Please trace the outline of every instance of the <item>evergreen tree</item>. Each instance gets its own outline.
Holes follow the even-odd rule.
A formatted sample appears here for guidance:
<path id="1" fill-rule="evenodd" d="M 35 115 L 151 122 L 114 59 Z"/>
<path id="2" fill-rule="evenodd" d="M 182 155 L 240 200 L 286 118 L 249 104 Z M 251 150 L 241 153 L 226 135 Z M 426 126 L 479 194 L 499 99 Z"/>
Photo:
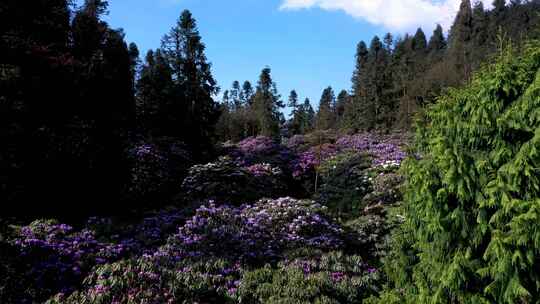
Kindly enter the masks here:
<path id="1" fill-rule="evenodd" d="M 471 72 L 471 43 L 473 30 L 472 20 L 473 22 L 472 13 L 472 9 L 470 0 L 462 0 L 459 11 L 449 34 L 449 41 L 448 60 L 454 69 L 455 75 L 454 84 L 458 84 L 464 79 L 468 79 Z"/>
<path id="2" fill-rule="evenodd" d="M 424 51 L 427 47 L 427 42 L 425 34 L 421 28 L 418 28 L 416 33 L 413 39 L 412 44 L 413 42 L 412 49 L 418 52 L 419 51 Z"/>
<path id="3" fill-rule="evenodd" d="M 295 135 L 296 134 L 300 134 L 302 114 L 301 110 L 300 105 L 298 102 L 298 95 L 295 90 L 292 90 L 289 95 L 288 102 L 287 106 L 291 108 L 289 127 L 291 134 Z"/>
<path id="4" fill-rule="evenodd" d="M 333 105 L 335 104 L 335 96 L 332 88 L 328 86 L 323 92 L 320 101 L 316 119 L 316 126 L 317 130 L 327 130 L 333 128 L 335 123 L 335 118 L 334 109 Z"/>
<path id="5" fill-rule="evenodd" d="M 207 61 L 205 54 L 205 46 L 202 42 L 195 20 L 189 10 L 184 10 L 181 15 L 176 25 L 162 40 L 162 46 L 165 56 L 171 67 L 174 84 L 174 94 L 177 101 L 172 105 L 168 120 L 169 126 L 168 130 L 173 136 L 177 136 L 193 146 L 207 145 L 206 141 L 211 138 L 215 123 L 219 115 L 216 104 L 212 98 L 213 94 L 217 92 L 218 88 L 211 72 L 211 66 Z"/>
<path id="6" fill-rule="evenodd" d="M 231 88 L 230 93 L 230 95 L 232 106 L 235 110 L 239 110 L 241 108 L 242 104 L 242 102 L 240 98 L 241 93 L 241 89 L 240 84 L 238 81 L 234 81 Z"/>
<path id="7" fill-rule="evenodd" d="M 506 9 L 506 0 L 494 0 L 493 3 L 493 11 L 497 14 L 498 14 L 505 11 Z"/>
<path id="8" fill-rule="evenodd" d="M 411 158 L 403 165 L 407 181 L 403 211 L 405 222 L 395 235 L 393 246 L 397 250 L 390 254 L 387 274 L 391 279 L 395 291 L 384 294 L 379 303 L 537 303 L 540 298 L 540 265 L 538 261 L 540 242 L 539 177 L 534 173 L 540 162 L 537 150 L 540 140 L 540 121 L 535 114 L 540 108 L 540 45 L 534 41 L 520 54 L 511 50 L 501 50 L 499 57 L 494 64 L 481 69 L 464 88 L 453 90 L 443 95 L 439 103 L 427 111 L 424 122 L 419 123 L 417 134 L 416 153 L 423 155 L 421 159 Z"/>
<path id="9" fill-rule="evenodd" d="M 301 111 L 300 109 L 301 117 L 301 121 L 300 134 L 305 134 L 312 131 L 314 129 L 315 123 L 315 112 L 308 98 L 306 98 L 301 106 Z"/>
<path id="10" fill-rule="evenodd" d="M 433 34 L 429 40 L 428 49 L 430 53 L 430 54 L 435 53 L 440 56 L 442 50 L 446 49 L 446 38 L 444 38 L 443 27 L 439 24 L 437 24 L 437 26 L 433 32 Z M 438 55 L 438 59 L 440 59 Z"/>
<path id="11" fill-rule="evenodd" d="M 277 92 L 276 86 L 271 77 L 271 68 L 264 68 L 261 73 L 253 100 L 253 111 L 257 124 L 258 134 L 276 138 L 279 136 L 280 126 L 280 114 L 279 109 L 284 107 Z"/>
<path id="12" fill-rule="evenodd" d="M 138 75 L 138 70 L 141 63 L 140 58 L 139 59 L 140 54 L 139 50 L 136 44 L 132 42 L 132 43 L 129 44 L 128 50 L 130 62 L 131 72 L 133 86 L 132 88 L 134 92 L 135 90 L 136 82 Z"/>
<path id="13" fill-rule="evenodd" d="M 250 82 L 249 81 L 245 81 L 242 86 L 242 90 L 240 94 L 240 98 L 242 101 L 244 105 L 251 105 L 254 92 L 253 88 Z"/>
<path id="14" fill-rule="evenodd" d="M 351 102 L 348 105 L 345 110 L 344 117 L 344 124 L 348 128 L 354 131 L 362 129 L 366 124 L 366 118 L 363 114 L 367 98 L 367 82 L 368 78 L 367 69 L 369 51 L 365 42 L 361 41 L 357 46 L 355 58 L 355 67 L 352 78 L 352 90 L 353 94 Z"/>
<path id="15" fill-rule="evenodd" d="M 346 107 L 350 103 L 350 99 L 351 99 L 349 94 L 346 90 L 342 90 L 338 95 L 336 101 L 336 106 L 335 110 L 336 116 L 336 126 L 342 127 L 343 125 L 343 119 Z"/>
<path id="16" fill-rule="evenodd" d="M 143 130 L 153 136 L 167 136 L 169 126 L 168 121 L 173 118 L 167 118 L 171 113 L 173 98 L 172 94 L 174 86 L 171 69 L 161 50 L 159 49 L 155 51 L 150 50 L 147 54 L 144 63 L 141 69 L 140 77 L 137 83 L 137 111 L 138 119 Z"/>

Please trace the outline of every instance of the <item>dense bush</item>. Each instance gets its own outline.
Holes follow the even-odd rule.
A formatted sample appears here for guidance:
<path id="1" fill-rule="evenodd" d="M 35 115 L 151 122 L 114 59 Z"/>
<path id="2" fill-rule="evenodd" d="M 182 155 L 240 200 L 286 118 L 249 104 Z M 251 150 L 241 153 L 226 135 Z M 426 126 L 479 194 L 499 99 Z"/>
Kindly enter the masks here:
<path id="1" fill-rule="evenodd" d="M 251 263 L 268 262 L 280 258 L 285 251 L 300 248 L 310 247 L 324 249 L 337 249 L 342 243 L 342 229 L 337 225 L 331 222 L 325 215 L 325 207 L 312 201 L 306 200 L 297 200 L 290 198 L 281 198 L 276 200 L 262 200 L 252 205 L 246 205 L 237 208 L 225 206 L 217 206 L 213 205 L 200 207 L 194 216 L 181 227 L 178 232 L 170 237 L 168 243 L 163 249 L 171 257 L 215 256 L 232 261 L 238 260 Z"/>
<path id="2" fill-rule="evenodd" d="M 511 49 L 503 50 L 497 62 L 486 67 L 474 77 L 468 87 L 449 91 L 426 114 L 426 121 L 419 126 L 417 140 L 418 151 L 422 156 L 421 160 L 411 159 L 406 162 L 407 182 L 405 200 L 405 224 L 396 236 L 395 245 L 397 249 L 391 258 L 388 273 L 396 290 L 383 294 L 381 303 L 388 303 L 393 299 L 395 303 L 538 303 L 540 298 L 540 182 L 538 172 L 540 162 L 540 44 L 534 41 L 519 56 Z"/>
<path id="3" fill-rule="evenodd" d="M 73 293 L 69 290 L 63 291 L 50 300 L 50 303 L 178 303 L 186 302 L 223 303 L 240 301 L 238 289 L 243 281 L 242 273 L 266 264 L 274 265 L 281 260 L 295 268 L 301 264 L 317 273 L 312 276 L 327 285 L 334 281 L 345 282 L 330 293 L 342 297 L 363 294 L 372 287 L 363 286 L 377 278 L 376 271 L 356 257 L 346 257 L 339 254 L 317 259 L 312 258 L 300 260 L 305 254 L 298 253 L 310 250 L 321 252 L 338 250 L 343 243 L 343 230 L 324 215 L 324 207 L 311 201 L 301 201 L 288 198 L 274 200 L 262 200 L 253 205 L 238 207 L 216 206 L 200 207 L 194 216 L 169 237 L 167 244 L 156 250 L 138 257 L 98 266 L 85 278 L 83 288 Z M 288 256 L 295 257 L 287 261 Z"/>
<path id="4" fill-rule="evenodd" d="M 287 189 L 285 177 L 281 169 L 272 166 L 268 164 L 255 164 L 245 168 L 230 158 L 226 157 L 222 157 L 217 161 L 203 165 L 196 165 L 191 168 L 188 175 L 182 184 L 182 199 L 187 202 L 212 200 L 234 204 L 239 204 L 252 202 L 264 197 L 272 198 L 276 198 L 285 194 Z"/>
<path id="5" fill-rule="evenodd" d="M 368 169 L 371 167 L 371 158 L 365 154 L 350 153 L 342 153 L 323 162 L 320 167 L 321 183 L 316 194 L 316 199 L 329 208 L 332 213 L 340 217 L 351 217 L 358 216 L 365 206 L 362 199 L 366 194 L 373 190 L 371 183 L 372 178 Z"/>
<path id="6" fill-rule="evenodd" d="M 159 138 L 150 140 L 148 139 L 142 141 L 135 145 L 129 150 L 128 154 L 132 164 L 131 171 L 131 180 L 128 191 L 129 195 L 133 201 L 137 201 L 140 205 L 139 208 L 149 209 L 162 207 L 161 202 L 167 202 L 178 190 L 178 186 L 186 175 L 189 168 L 193 163 L 192 157 L 183 143 L 174 140 L 170 138 Z M 129 209 L 134 210 L 133 206 Z M 152 201 L 152 205 L 148 204 Z"/>
<path id="7" fill-rule="evenodd" d="M 276 142 L 271 138 L 263 136 L 256 137 L 250 137 L 238 143 L 233 151 L 231 151 L 231 156 L 236 159 L 236 161 L 245 166 L 248 166 L 261 163 L 267 163 L 286 171 L 291 167 L 291 163 L 294 161 L 295 155 L 293 152 L 286 147 Z"/>
<path id="8" fill-rule="evenodd" d="M 71 294 L 61 293 L 50 299 L 47 304 L 68 304 L 91 303 L 99 304 L 120 303 L 227 303 L 232 302 L 230 294 L 235 291 L 239 276 L 237 267 L 221 260 L 213 260 L 202 262 L 198 262 L 190 260 L 183 260 L 176 263 L 171 263 L 164 257 L 156 255 L 121 261 L 116 263 L 104 265 L 99 267 L 85 279 L 84 289 Z"/>
<path id="9" fill-rule="evenodd" d="M 357 256 L 347 256 L 336 251 L 317 258 L 307 259 L 297 259 L 287 262 L 280 263 L 276 270 L 269 266 L 245 273 L 238 290 L 238 298 L 240 303 L 361 303 L 363 299 L 376 292 L 379 278 L 379 274 L 377 270 L 362 262 L 361 258 Z"/>
<path id="10" fill-rule="evenodd" d="M 21 303 L 46 300 L 50 295 L 60 291 L 70 292 L 77 288 L 84 277 L 94 265 L 102 264 L 122 258 L 127 252 L 123 245 L 117 245 L 98 242 L 91 231 L 87 230 L 77 232 L 70 226 L 52 221 L 34 221 L 30 225 L 19 228 L 12 239 L 7 243 L 2 243 L 2 256 L 7 259 L 2 259 L 6 273 L 5 280 L 0 287 L 3 297 L 12 300 L 5 303 Z M 20 288 L 9 288 L 19 284 L 23 284 Z"/>

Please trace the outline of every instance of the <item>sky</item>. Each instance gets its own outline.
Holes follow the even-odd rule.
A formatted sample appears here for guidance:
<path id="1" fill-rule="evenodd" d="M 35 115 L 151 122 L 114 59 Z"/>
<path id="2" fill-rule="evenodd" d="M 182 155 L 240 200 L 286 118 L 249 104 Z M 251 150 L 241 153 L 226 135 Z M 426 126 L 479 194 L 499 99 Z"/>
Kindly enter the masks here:
<path id="1" fill-rule="evenodd" d="M 337 95 L 341 89 L 350 90 L 356 44 L 362 40 L 369 44 L 374 35 L 382 36 L 389 31 L 397 35 L 414 32 L 421 25 L 428 36 L 438 22 L 448 29 L 454 19 L 461 0 L 226 0 L 109 0 L 109 14 L 103 18 L 114 28 L 123 28 L 128 42 L 136 42 L 143 58 L 147 50 L 159 47 L 161 38 L 174 25 L 183 9 L 189 9 L 197 20 L 202 39 L 206 46 L 206 56 L 211 63 L 214 77 L 223 91 L 229 88 L 234 80 L 240 81 L 249 80 L 255 85 L 261 70 L 268 65 L 272 70 L 272 75 L 283 100 L 287 100 L 290 90 L 295 89 L 302 100 L 308 96 L 313 106 L 317 106 L 323 89 L 331 85 Z M 486 5 L 492 1 L 482 0 Z"/>

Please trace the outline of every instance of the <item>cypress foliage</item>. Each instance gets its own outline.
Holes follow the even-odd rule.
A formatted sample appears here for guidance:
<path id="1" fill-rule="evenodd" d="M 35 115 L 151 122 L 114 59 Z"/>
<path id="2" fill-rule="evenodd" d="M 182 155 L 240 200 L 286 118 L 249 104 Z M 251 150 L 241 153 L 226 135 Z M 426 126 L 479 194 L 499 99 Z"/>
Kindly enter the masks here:
<path id="1" fill-rule="evenodd" d="M 495 64 L 482 68 L 465 88 L 451 90 L 426 112 L 425 120 L 418 125 L 416 151 L 420 159 L 409 159 L 403 167 L 407 177 L 404 209 L 406 220 L 395 238 L 395 251 L 389 258 L 388 274 L 397 292 L 386 292 L 381 298 L 380 303 L 538 303 L 540 298 L 540 178 L 538 172 L 540 158 L 540 43 L 532 42 L 519 55 L 510 48 L 503 50 Z"/>

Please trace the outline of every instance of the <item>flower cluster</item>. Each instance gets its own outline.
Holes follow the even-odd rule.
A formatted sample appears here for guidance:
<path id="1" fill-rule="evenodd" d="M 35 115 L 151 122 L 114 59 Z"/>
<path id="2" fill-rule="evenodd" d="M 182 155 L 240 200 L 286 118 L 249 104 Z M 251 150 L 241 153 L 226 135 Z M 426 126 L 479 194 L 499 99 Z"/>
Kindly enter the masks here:
<path id="1" fill-rule="evenodd" d="M 234 158 L 241 166 L 249 166 L 260 163 L 267 163 L 280 168 L 283 170 L 290 168 L 292 163 L 295 161 L 295 155 L 291 150 L 268 137 L 262 136 L 250 137 L 238 143 L 235 149 L 230 152 L 230 156 Z"/>
<path id="2" fill-rule="evenodd" d="M 277 176 L 282 175 L 282 171 L 280 168 L 274 167 L 272 165 L 265 163 L 261 164 L 255 164 L 251 166 L 246 167 L 246 170 L 252 174 L 257 177 L 266 176 Z"/>
<path id="3" fill-rule="evenodd" d="M 335 145 L 329 144 L 322 144 L 324 145 L 316 146 L 311 148 L 307 151 L 300 154 L 298 161 L 294 166 L 293 175 L 296 179 L 307 173 L 310 172 L 321 164 L 321 162 L 338 154 L 339 150 Z"/>
<path id="4" fill-rule="evenodd" d="M 191 168 L 182 185 L 182 189 L 185 194 L 184 199 L 191 201 L 199 201 L 201 202 L 209 200 L 224 201 L 237 205 L 248 202 L 252 202 L 264 197 L 276 198 L 285 194 L 287 188 L 280 169 L 263 164 L 255 165 L 244 168 L 238 165 L 238 163 L 227 157 L 223 157 L 215 162 L 202 165 L 197 165 Z"/>
<path id="5" fill-rule="evenodd" d="M 129 251 L 121 244 L 102 243 L 98 241 L 92 231 L 86 229 L 75 233 L 73 227 L 53 221 L 35 221 L 29 225 L 20 228 L 16 236 L 11 242 L 18 251 L 19 258 L 27 263 L 28 268 L 25 274 L 43 294 L 60 290 L 67 292 L 72 291 L 93 266 L 117 260 L 125 256 Z"/>
<path id="6" fill-rule="evenodd" d="M 262 200 L 253 205 L 247 205 L 237 208 L 225 206 L 217 206 L 213 204 L 199 208 L 194 216 L 181 227 L 178 232 L 169 239 L 168 245 L 163 248 L 167 255 L 178 259 L 197 256 L 214 256 L 233 261 L 246 261 L 251 262 L 271 260 L 280 256 L 284 250 L 301 247 L 310 246 L 320 248 L 337 248 L 342 244 L 341 235 L 342 231 L 338 226 L 330 222 L 324 215 L 324 207 L 312 201 L 302 201 L 289 198 L 282 198 L 274 200 Z"/>
<path id="7" fill-rule="evenodd" d="M 401 148 L 403 141 L 399 136 L 378 136 L 367 133 L 365 134 L 358 134 L 350 136 L 343 136 L 336 141 L 336 145 L 342 150 L 351 150 L 368 153 L 374 156 L 374 161 L 376 165 L 393 164 L 399 165 L 406 155 Z"/>
<path id="8" fill-rule="evenodd" d="M 268 267 L 257 269 L 244 274 L 237 294 L 238 298 L 247 303 L 263 303 L 272 302 L 277 300 L 281 303 L 362 303 L 364 299 L 377 292 L 377 287 L 380 283 L 380 274 L 376 269 L 369 266 L 358 256 L 348 256 L 338 252 L 331 252 L 316 258 L 302 258 L 280 263 L 276 269 Z"/>

